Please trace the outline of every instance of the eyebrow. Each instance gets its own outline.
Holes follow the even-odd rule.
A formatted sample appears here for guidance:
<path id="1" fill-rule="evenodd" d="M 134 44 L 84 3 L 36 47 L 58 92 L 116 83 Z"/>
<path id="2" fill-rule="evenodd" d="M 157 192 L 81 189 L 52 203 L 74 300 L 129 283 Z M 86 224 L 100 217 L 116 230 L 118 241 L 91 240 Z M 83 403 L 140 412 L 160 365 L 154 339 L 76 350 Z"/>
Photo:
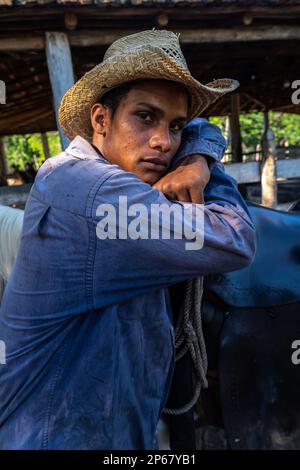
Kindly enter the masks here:
<path id="1" fill-rule="evenodd" d="M 149 108 L 153 112 L 162 115 L 164 114 L 164 111 L 160 108 L 151 104 L 144 102 L 140 102 L 136 104 L 139 106 L 144 106 Z M 186 115 L 184 116 L 179 116 L 172 120 L 175 121 L 183 121 L 187 122 L 188 119 Z"/>

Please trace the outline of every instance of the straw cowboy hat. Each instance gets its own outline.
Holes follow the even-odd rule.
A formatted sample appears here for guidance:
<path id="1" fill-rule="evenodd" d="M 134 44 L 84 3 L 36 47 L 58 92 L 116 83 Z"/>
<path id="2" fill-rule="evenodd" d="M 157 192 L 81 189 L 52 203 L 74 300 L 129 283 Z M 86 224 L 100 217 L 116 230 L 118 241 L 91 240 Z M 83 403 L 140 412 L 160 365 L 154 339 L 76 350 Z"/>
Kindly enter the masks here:
<path id="1" fill-rule="evenodd" d="M 236 80 L 228 79 L 218 79 L 204 85 L 192 77 L 180 47 L 178 35 L 170 31 L 153 29 L 123 37 L 112 43 L 106 52 L 103 61 L 88 72 L 67 91 L 62 99 L 59 111 L 59 117 L 60 125 L 65 134 L 71 139 L 80 134 L 90 142 L 92 138 L 92 131 L 90 114 L 91 108 L 106 92 L 128 82 L 145 79 L 165 79 L 181 83 L 186 87 L 190 95 L 190 107 L 188 116 L 189 120 L 199 115 L 210 105 L 225 94 L 231 92 L 240 85 Z"/>

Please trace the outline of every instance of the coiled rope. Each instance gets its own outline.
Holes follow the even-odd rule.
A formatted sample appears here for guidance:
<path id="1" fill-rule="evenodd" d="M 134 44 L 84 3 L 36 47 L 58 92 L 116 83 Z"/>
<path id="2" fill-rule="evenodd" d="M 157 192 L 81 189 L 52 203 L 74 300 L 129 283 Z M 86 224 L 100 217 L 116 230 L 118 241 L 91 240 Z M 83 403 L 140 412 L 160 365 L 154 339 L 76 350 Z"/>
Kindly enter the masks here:
<path id="1" fill-rule="evenodd" d="M 166 414 L 173 415 L 179 415 L 187 412 L 195 405 L 200 395 L 201 389 L 209 386 L 206 378 L 207 370 L 207 356 L 202 326 L 201 310 L 201 306 L 203 291 L 203 277 L 186 281 L 185 295 L 183 304 L 175 330 L 176 362 L 182 358 L 185 354 L 189 353 L 192 359 L 194 380 L 194 391 L 192 399 L 186 404 L 178 409 L 166 408 L 162 411 Z"/>

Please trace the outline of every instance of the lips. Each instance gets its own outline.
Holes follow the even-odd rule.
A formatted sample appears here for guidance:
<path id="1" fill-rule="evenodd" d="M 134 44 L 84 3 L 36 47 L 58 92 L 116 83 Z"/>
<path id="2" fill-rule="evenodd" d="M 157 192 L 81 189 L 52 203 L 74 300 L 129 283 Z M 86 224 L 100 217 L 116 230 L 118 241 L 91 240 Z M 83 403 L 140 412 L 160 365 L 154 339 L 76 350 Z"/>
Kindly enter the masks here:
<path id="1" fill-rule="evenodd" d="M 168 165 L 164 160 L 158 157 L 153 156 L 153 157 L 150 156 L 148 157 L 143 158 L 142 162 L 145 164 L 143 165 L 149 169 L 149 170 L 161 172 L 166 170 Z"/>

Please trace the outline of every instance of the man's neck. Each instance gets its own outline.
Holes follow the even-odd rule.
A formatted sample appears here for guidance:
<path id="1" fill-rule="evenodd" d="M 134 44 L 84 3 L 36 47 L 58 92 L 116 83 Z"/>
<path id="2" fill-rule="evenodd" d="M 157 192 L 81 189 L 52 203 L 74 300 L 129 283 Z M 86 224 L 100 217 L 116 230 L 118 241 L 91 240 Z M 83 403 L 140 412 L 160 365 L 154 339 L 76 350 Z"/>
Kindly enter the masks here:
<path id="1" fill-rule="evenodd" d="M 91 144 L 92 146 L 99 155 L 103 158 L 104 158 L 104 157 L 98 148 L 99 147 L 97 147 L 93 144 Z"/>

